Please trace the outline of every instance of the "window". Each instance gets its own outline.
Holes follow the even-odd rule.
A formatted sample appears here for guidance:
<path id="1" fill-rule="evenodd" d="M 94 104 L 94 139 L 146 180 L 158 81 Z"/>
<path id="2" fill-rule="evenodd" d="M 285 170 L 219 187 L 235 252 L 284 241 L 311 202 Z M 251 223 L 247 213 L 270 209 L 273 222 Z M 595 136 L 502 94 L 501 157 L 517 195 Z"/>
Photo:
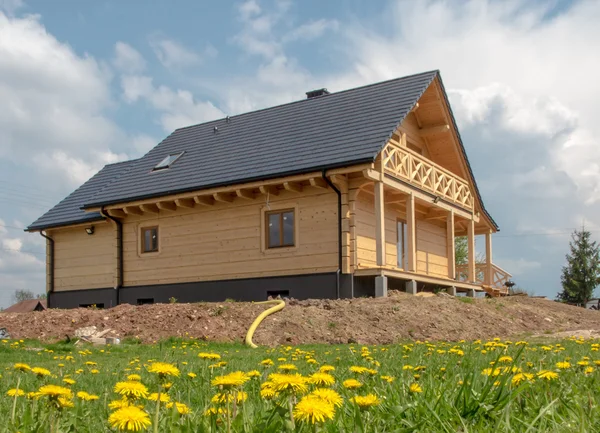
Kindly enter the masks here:
<path id="1" fill-rule="evenodd" d="M 267 248 L 290 247 L 295 245 L 295 237 L 294 233 L 295 229 L 294 216 L 294 210 L 281 210 L 283 211 L 267 212 L 266 215 L 266 223 L 267 229 L 266 238 Z"/>
<path id="2" fill-rule="evenodd" d="M 408 235 L 407 224 L 402 221 L 397 221 L 397 267 L 404 269 L 408 269 Z"/>
<path id="3" fill-rule="evenodd" d="M 158 250 L 158 227 L 148 227 L 142 229 L 142 240 L 141 251 L 142 253 L 157 252 Z"/>
<path id="4" fill-rule="evenodd" d="M 153 171 L 161 170 L 169 168 L 172 165 L 182 156 L 184 152 L 179 152 L 181 153 L 171 154 L 167 156 L 158 164 L 154 167 Z"/>

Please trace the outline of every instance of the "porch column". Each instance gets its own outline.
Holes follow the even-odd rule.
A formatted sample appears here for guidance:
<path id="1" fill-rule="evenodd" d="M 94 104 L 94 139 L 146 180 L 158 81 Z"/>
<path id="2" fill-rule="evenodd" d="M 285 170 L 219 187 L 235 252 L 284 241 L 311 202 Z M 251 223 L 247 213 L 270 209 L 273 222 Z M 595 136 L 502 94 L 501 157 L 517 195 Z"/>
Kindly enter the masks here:
<path id="1" fill-rule="evenodd" d="M 374 188 L 374 194 L 375 198 L 374 203 L 375 207 L 376 251 L 376 258 L 377 266 L 385 266 L 386 262 L 385 227 L 384 200 L 384 186 L 382 181 L 375 181 Z"/>
<path id="2" fill-rule="evenodd" d="M 474 240 L 475 223 L 473 219 L 468 220 L 467 230 L 468 252 L 468 282 L 476 282 L 476 274 L 475 251 L 475 238 Z"/>
<path id="3" fill-rule="evenodd" d="M 447 216 L 447 247 L 448 269 L 448 279 L 454 280 L 456 276 L 455 261 L 455 241 L 454 218 L 454 211 L 451 209 Z"/>
<path id="4" fill-rule="evenodd" d="M 491 231 L 485 234 L 486 254 L 486 267 L 485 284 L 492 286 L 493 280 L 492 257 L 492 235 Z"/>
<path id="5" fill-rule="evenodd" d="M 410 193 L 407 198 L 406 205 L 407 236 L 407 244 L 408 272 L 417 272 L 416 259 L 416 232 L 415 209 L 415 201 L 414 194 Z"/>

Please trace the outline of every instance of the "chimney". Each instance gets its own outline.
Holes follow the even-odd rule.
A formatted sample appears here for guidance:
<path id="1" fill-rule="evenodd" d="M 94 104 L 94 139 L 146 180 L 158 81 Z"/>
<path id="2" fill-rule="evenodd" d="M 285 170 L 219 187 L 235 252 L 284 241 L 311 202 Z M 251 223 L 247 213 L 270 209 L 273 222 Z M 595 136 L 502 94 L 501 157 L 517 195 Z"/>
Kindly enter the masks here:
<path id="1" fill-rule="evenodd" d="M 313 91 L 306 92 L 307 99 L 311 99 L 317 97 L 328 95 L 330 94 L 325 87 L 320 89 L 312 90 Z"/>

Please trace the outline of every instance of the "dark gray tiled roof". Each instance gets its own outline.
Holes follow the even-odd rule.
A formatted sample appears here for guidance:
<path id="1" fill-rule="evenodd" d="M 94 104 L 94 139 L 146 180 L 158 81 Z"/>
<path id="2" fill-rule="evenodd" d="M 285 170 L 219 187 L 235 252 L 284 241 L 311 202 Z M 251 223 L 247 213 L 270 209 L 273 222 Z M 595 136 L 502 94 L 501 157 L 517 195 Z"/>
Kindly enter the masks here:
<path id="1" fill-rule="evenodd" d="M 392 133 L 410 111 L 439 72 L 432 71 L 423 73 L 252 112 L 176 130 L 146 155 L 135 162 L 127 172 L 86 200 L 85 207 L 92 207 L 201 189 L 355 164 L 374 160 Z M 151 171 L 166 155 L 182 152 L 186 152 L 170 169 L 155 172 Z"/>
<path id="2" fill-rule="evenodd" d="M 26 229 L 29 230 L 39 230 L 59 226 L 95 221 L 104 219 L 99 213 L 93 212 L 86 212 L 81 209 L 84 203 L 91 197 L 107 185 L 115 180 L 138 160 L 133 160 L 108 165 L 106 166 L 80 187 L 39 218 Z"/>

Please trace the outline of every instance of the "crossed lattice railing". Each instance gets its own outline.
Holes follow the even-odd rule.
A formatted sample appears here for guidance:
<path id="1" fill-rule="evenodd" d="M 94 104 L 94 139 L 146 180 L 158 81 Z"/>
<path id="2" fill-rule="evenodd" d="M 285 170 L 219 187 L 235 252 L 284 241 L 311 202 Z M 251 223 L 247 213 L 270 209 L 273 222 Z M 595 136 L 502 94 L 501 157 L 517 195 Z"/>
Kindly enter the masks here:
<path id="1" fill-rule="evenodd" d="M 488 272 L 486 263 L 476 263 L 475 270 L 476 283 L 483 284 L 489 284 L 492 288 L 497 289 L 502 293 L 507 293 L 508 289 L 505 284 L 512 276 L 512 275 L 498 266 L 492 263 L 491 270 L 491 279 L 488 281 L 487 276 Z M 456 265 L 456 273 L 458 281 L 468 281 L 468 265 Z"/>
<path id="2" fill-rule="evenodd" d="M 417 153 L 390 140 L 384 149 L 382 155 L 385 172 L 397 178 L 408 182 L 440 197 L 460 205 L 468 210 L 472 210 L 474 205 L 474 199 L 467 182 L 449 171 L 428 160 Z"/>

